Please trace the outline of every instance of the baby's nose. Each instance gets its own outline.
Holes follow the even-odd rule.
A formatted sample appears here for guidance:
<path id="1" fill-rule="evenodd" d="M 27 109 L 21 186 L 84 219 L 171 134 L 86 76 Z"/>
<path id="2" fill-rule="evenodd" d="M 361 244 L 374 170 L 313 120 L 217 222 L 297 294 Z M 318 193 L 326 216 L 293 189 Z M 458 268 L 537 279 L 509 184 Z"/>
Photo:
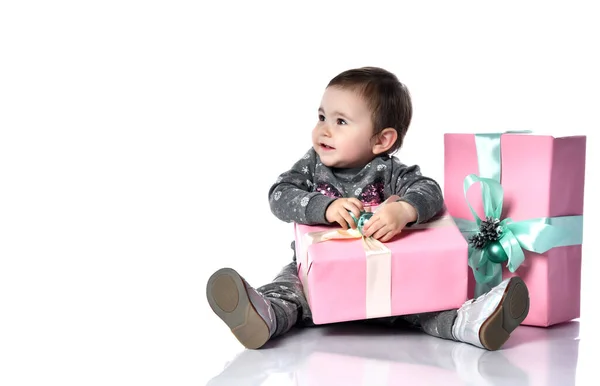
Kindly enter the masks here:
<path id="1" fill-rule="evenodd" d="M 321 130 L 322 134 L 328 137 L 332 136 L 331 135 L 331 131 L 330 128 L 328 124 L 324 124 L 321 126 Z"/>

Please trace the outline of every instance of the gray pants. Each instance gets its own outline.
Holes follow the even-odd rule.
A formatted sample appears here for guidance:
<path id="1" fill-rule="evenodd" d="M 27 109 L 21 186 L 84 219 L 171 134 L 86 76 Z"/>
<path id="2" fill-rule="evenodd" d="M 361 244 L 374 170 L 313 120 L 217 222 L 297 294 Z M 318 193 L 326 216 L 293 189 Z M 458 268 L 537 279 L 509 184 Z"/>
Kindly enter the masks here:
<path id="1" fill-rule="evenodd" d="M 294 253 L 293 261 L 284 267 L 271 283 L 262 286 L 256 289 L 270 300 L 276 316 L 277 328 L 272 338 L 285 333 L 295 326 L 314 326 L 311 311 L 304 294 L 302 285 L 297 272 L 296 257 Z M 452 334 L 452 327 L 457 314 L 457 309 L 451 310 L 373 319 L 370 319 L 364 322 L 402 328 L 417 328 L 430 335 L 446 339 L 455 340 Z M 294 249 L 294 242 L 291 247 Z"/>

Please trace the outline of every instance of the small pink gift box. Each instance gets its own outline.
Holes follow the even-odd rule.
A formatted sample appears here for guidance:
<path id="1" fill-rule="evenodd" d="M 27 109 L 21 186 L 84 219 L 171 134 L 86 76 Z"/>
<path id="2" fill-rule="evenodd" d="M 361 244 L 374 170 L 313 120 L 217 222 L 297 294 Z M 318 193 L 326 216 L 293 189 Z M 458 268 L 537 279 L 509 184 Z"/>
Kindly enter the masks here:
<path id="1" fill-rule="evenodd" d="M 447 210 L 456 220 L 463 219 L 474 220 L 466 200 L 463 184 L 465 177 L 472 174 L 500 181 L 504 194 L 501 218 L 509 218 L 516 222 L 538 218 L 581 217 L 583 210 L 586 140 L 585 136 L 577 136 L 557 138 L 550 136 L 508 133 L 500 135 L 445 134 L 445 160 L 444 193 Z M 581 244 L 576 242 L 565 246 L 554 247 L 543 253 L 536 253 L 524 250 L 525 260 L 514 272 L 508 271 L 506 264 L 502 264 L 502 278 L 519 275 L 528 286 L 531 301 L 529 313 L 523 325 L 548 326 L 578 318 L 580 314 Z M 479 217 L 484 218 L 481 187 L 477 183 L 467 193 L 467 198 Z M 475 291 L 476 285 L 474 277 L 469 274 L 469 294 L 479 295 L 480 290 Z M 494 157 L 498 162 L 489 162 Z M 494 137 L 498 141 L 493 145 Z"/>
<path id="2" fill-rule="evenodd" d="M 320 241 L 318 236 L 326 232 L 333 233 L 342 228 L 295 224 L 295 241 L 299 273 L 312 312 L 314 324 L 322 324 L 451 309 L 458 308 L 467 300 L 468 268 L 466 264 L 468 244 L 450 217 L 445 216 L 431 222 L 408 228 L 392 240 L 383 244 L 388 252 L 379 253 L 368 248 L 375 239 L 362 237 L 350 239 Z"/>

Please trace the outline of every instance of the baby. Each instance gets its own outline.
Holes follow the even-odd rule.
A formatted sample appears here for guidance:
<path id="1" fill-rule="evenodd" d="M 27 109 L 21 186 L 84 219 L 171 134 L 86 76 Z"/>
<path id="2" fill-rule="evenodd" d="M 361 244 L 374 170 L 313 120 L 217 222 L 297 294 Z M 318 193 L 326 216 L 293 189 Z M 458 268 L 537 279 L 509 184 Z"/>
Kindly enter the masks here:
<path id="1" fill-rule="evenodd" d="M 289 170 L 279 176 L 268 192 L 272 213 L 283 221 L 310 225 L 335 224 L 345 229 L 356 228 L 355 219 L 367 208 L 388 202 L 375 212 L 363 228 L 363 235 L 386 242 L 411 225 L 426 222 L 442 211 L 444 202 L 438 182 L 421 174 L 419 166 L 403 165 L 393 154 L 401 148 L 412 117 L 412 103 L 408 89 L 392 73 L 380 68 L 366 67 L 345 71 L 333 78 L 325 89 L 318 112 L 318 121 L 312 132 L 312 148 Z M 257 349 L 273 338 L 282 335 L 295 326 L 313 326 L 311 314 L 298 274 L 295 255 L 270 284 L 254 289 L 233 269 L 223 268 L 213 274 L 207 282 L 207 298 L 212 309 L 227 325 L 236 337 L 246 348 Z M 490 350 L 500 349 L 512 332 L 525 318 L 529 310 L 529 296 L 525 282 L 513 276 L 478 298 L 467 301 L 459 309 L 375 319 L 370 321 L 396 326 L 411 326 L 433 336 L 467 343 Z"/>

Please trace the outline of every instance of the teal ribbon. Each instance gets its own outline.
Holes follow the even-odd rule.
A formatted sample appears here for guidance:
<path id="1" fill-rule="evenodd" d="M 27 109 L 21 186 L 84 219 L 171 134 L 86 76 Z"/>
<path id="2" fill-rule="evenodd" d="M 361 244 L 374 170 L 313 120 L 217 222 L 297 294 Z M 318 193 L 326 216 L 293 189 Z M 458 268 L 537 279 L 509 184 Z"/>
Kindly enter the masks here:
<path id="1" fill-rule="evenodd" d="M 500 140 L 502 133 L 492 133 L 488 134 L 476 134 L 475 136 L 476 148 L 478 160 L 479 176 L 492 179 L 498 182 L 501 182 L 501 140 Z M 505 134 L 520 134 L 531 133 L 531 130 L 516 130 L 512 131 L 506 131 Z"/>
<path id="2" fill-rule="evenodd" d="M 485 217 L 499 220 L 500 237 L 497 241 L 489 242 L 481 249 L 477 249 L 470 245 L 468 263 L 472 269 L 477 283 L 475 296 L 479 296 L 502 281 L 502 274 L 501 263 L 506 261 L 509 272 L 515 272 L 525 259 L 524 250 L 539 253 L 543 253 L 555 247 L 581 244 L 583 235 L 583 216 L 542 217 L 516 222 L 509 218 L 501 219 L 503 200 L 503 189 L 500 183 L 501 168 L 500 151 L 500 134 L 476 134 L 476 142 L 480 174 L 486 177 L 471 174 L 466 177 L 463 184 L 465 198 L 475 221 L 457 218 L 454 219 L 464 237 L 468 239 L 479 231 L 482 220 L 468 201 L 467 192 L 474 183 L 481 183 L 482 197 Z"/>
<path id="3" fill-rule="evenodd" d="M 500 182 L 501 170 L 500 134 L 477 134 L 475 136 L 477 155 L 479 161 L 479 175 Z"/>

